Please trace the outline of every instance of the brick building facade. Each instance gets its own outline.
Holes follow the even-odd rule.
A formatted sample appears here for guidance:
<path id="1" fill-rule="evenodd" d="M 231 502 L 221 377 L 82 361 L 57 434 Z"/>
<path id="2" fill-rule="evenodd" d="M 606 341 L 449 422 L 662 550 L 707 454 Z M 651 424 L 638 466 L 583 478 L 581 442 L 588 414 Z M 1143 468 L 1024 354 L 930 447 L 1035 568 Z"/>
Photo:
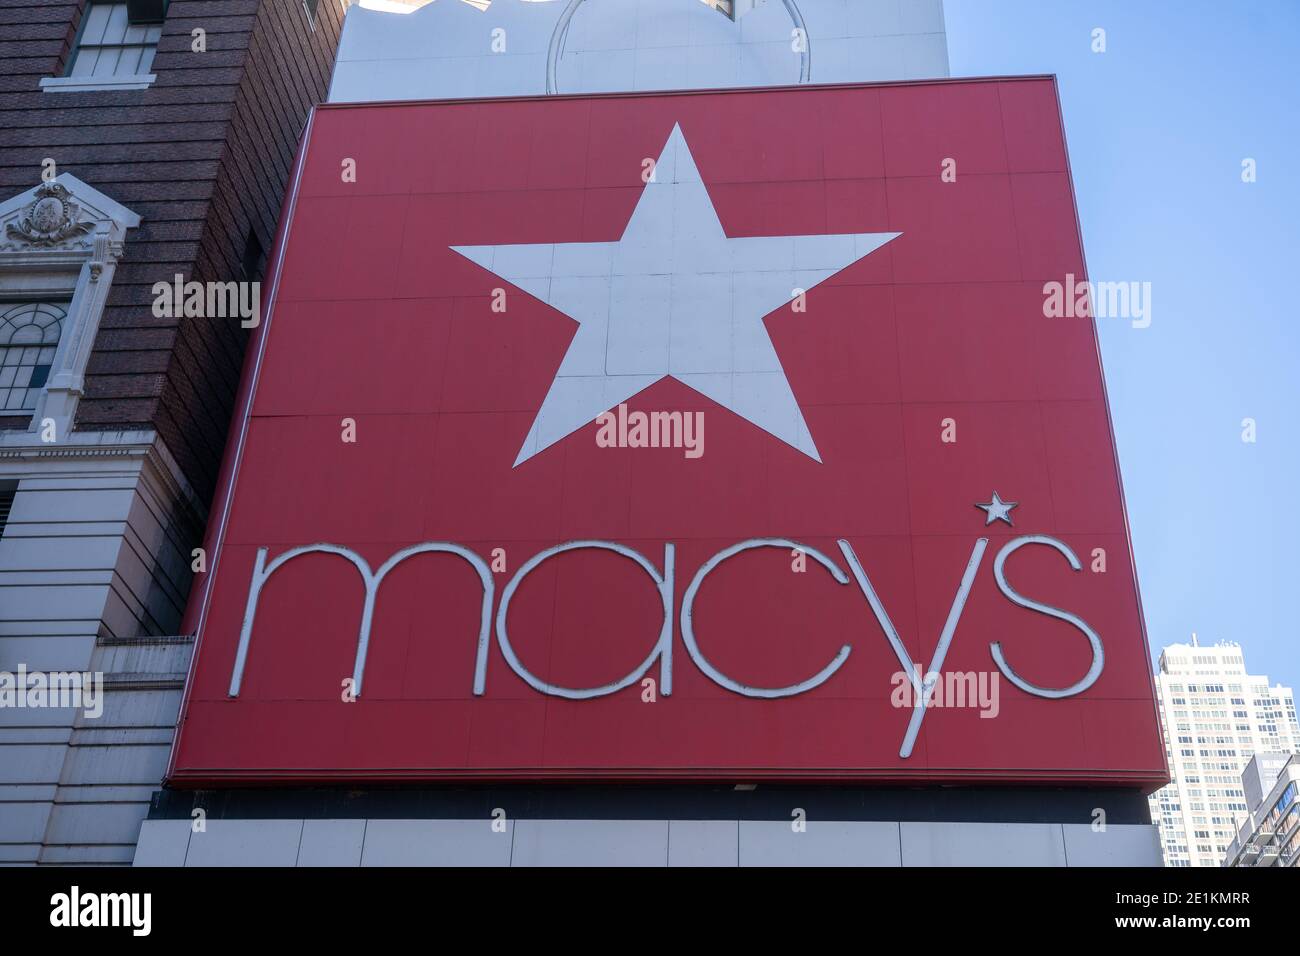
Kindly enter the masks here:
<path id="1" fill-rule="evenodd" d="M 325 98 L 346 3 L 335 0 L 133 0 L 126 2 L 0 0 L 0 670 L 104 672 L 103 715 L 91 721 L 78 708 L 0 709 L 0 862 L 128 862 L 150 794 L 161 778 L 189 652 L 189 639 L 177 636 L 226 438 L 249 330 L 239 316 L 182 318 L 156 314 L 154 285 L 176 277 L 204 283 L 256 282 L 265 267 L 300 134 L 312 106 Z"/>

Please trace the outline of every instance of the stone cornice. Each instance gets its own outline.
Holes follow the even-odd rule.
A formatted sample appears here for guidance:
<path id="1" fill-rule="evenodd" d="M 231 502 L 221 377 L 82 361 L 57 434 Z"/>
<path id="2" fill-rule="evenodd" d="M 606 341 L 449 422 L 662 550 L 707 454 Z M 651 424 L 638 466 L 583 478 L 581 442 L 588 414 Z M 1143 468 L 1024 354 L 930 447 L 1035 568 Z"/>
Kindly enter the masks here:
<path id="1" fill-rule="evenodd" d="M 200 524 L 206 522 L 207 510 L 158 434 L 151 430 L 113 431 L 75 431 L 62 441 L 55 443 L 40 443 L 37 433 L 13 430 L 0 432 L 0 466 L 8 463 L 19 462 L 37 467 L 43 462 L 65 462 L 118 460 L 137 463 L 145 477 L 160 486 L 170 500 L 183 500 L 193 511 Z"/>

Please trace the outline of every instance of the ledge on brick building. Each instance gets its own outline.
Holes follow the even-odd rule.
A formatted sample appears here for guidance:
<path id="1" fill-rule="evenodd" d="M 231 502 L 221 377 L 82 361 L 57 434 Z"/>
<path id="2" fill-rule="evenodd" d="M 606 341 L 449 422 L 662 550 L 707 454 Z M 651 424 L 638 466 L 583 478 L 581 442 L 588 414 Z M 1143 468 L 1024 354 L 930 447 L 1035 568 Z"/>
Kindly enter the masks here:
<path id="1" fill-rule="evenodd" d="M 83 92 L 145 90 L 157 79 L 155 74 L 143 74 L 141 75 L 93 77 L 94 76 L 76 76 L 46 77 L 41 79 L 39 84 L 42 90 L 48 92 Z"/>

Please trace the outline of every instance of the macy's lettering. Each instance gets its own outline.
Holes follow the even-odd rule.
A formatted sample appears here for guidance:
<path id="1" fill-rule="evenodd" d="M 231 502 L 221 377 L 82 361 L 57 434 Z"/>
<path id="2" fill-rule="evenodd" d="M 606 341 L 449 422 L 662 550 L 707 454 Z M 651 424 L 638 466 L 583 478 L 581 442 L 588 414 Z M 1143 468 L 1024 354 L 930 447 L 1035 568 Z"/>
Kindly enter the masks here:
<path id="1" fill-rule="evenodd" d="M 675 545 L 666 542 L 662 574 L 647 558 L 631 548 L 613 542 L 588 540 L 570 542 L 543 550 L 522 565 L 503 590 L 494 626 L 500 651 L 511 669 L 527 684 L 544 694 L 570 699 L 588 699 L 612 694 L 637 682 L 658 662 L 661 694 L 671 696 Z M 600 687 L 575 689 L 549 684 L 530 672 L 517 657 L 508 635 L 509 604 L 522 580 L 544 561 L 561 553 L 582 549 L 608 550 L 631 560 L 644 570 L 660 593 L 664 616 L 658 639 L 643 663 L 625 677 Z M 365 590 L 352 683 L 352 696 L 360 699 L 376 601 L 384 579 L 398 564 L 420 553 L 446 553 L 465 559 L 478 573 L 483 589 L 473 688 L 475 696 L 484 694 L 495 585 L 489 567 L 477 553 L 454 543 L 432 542 L 409 547 L 394 554 L 376 570 L 352 549 L 321 543 L 290 549 L 267 563 L 268 549 L 258 548 L 228 694 L 231 698 L 239 695 L 260 595 L 271 575 L 287 562 L 307 553 L 335 554 L 351 562 L 361 574 Z M 911 753 L 956 630 L 990 539 L 980 537 L 975 543 L 929 666 L 923 670 L 913 661 L 855 552 L 846 540 L 837 541 L 843 557 L 901 665 L 914 684 L 913 711 L 899 754 L 905 758 Z M 843 664 L 852 650 L 846 643 L 818 673 L 800 682 L 776 689 L 740 684 L 714 666 L 701 651 L 695 635 L 692 607 L 708 573 L 736 554 L 758 548 L 797 549 L 820 563 L 838 584 L 848 586 L 849 578 L 832 559 L 815 549 L 787 539 L 759 538 L 743 541 L 717 553 L 699 568 L 685 592 L 680 617 L 682 640 L 691 659 L 706 676 L 725 689 L 750 698 L 782 698 L 808 692 L 830 679 Z M 993 569 L 998 588 L 1014 604 L 1071 624 L 1088 639 L 1093 657 L 1087 673 L 1074 684 L 1061 688 L 1040 687 L 1019 676 L 1007 661 L 998 642 L 990 643 L 990 653 L 1002 675 L 1020 690 L 1039 697 L 1057 699 L 1080 694 L 1097 681 L 1104 667 L 1103 644 L 1095 631 L 1076 614 L 1021 596 L 1007 581 L 1004 566 L 1008 557 L 1025 545 L 1049 546 L 1065 557 L 1075 572 L 1082 570 L 1078 559 L 1066 543 L 1044 535 L 1024 535 L 1006 542 L 995 557 Z"/>

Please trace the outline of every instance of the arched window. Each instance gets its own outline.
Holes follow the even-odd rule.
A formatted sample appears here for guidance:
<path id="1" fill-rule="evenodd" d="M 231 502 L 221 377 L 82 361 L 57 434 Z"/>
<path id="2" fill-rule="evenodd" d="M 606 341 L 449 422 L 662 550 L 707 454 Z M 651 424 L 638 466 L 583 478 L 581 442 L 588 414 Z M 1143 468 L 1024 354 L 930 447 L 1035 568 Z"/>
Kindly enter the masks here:
<path id="1" fill-rule="evenodd" d="M 0 303 L 0 415 L 34 411 L 38 397 L 47 380 L 67 312 L 61 305 L 40 302 L 11 305 Z"/>

